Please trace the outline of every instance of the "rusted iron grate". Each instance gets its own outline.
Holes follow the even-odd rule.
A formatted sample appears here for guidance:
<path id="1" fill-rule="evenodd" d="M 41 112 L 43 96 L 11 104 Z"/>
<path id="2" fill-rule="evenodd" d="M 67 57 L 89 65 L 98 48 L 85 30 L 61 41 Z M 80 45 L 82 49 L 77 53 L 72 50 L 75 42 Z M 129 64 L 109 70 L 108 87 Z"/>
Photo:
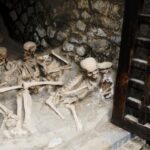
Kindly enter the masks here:
<path id="1" fill-rule="evenodd" d="M 134 133 L 147 140 L 150 141 L 150 5 L 149 0 L 126 0 L 124 19 L 122 35 L 122 39 L 120 53 L 119 65 L 116 84 L 115 90 L 114 103 L 112 118 L 112 122 L 117 125 L 133 133 Z"/>

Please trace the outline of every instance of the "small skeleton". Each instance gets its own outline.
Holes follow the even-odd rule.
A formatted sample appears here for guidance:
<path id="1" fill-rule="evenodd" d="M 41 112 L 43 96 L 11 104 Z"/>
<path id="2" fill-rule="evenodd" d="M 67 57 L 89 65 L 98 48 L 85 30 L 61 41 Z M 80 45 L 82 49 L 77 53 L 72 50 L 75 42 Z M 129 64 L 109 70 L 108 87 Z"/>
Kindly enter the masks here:
<path id="1" fill-rule="evenodd" d="M 18 121 L 18 116 L 15 114 L 10 110 L 6 107 L 4 105 L 0 104 L 0 113 L 3 115 L 4 119 L 1 126 L 1 129 L 5 129 L 5 135 L 6 133 L 7 137 L 11 137 L 11 135 L 9 134 L 13 133 L 13 129 L 16 125 Z M 22 87 L 20 86 L 14 86 L 12 87 L 4 87 L 0 89 L 0 93 L 3 93 L 8 91 L 20 89 Z"/>
<path id="2" fill-rule="evenodd" d="M 56 86 L 60 85 L 58 86 L 62 85 L 62 82 L 59 81 L 55 82 L 49 81 L 42 81 L 40 82 L 23 82 L 23 89 L 21 93 L 20 92 L 18 96 L 19 100 L 17 101 L 18 111 L 18 116 L 20 116 L 20 120 L 22 120 L 21 115 L 22 114 L 21 110 L 23 110 L 23 106 L 22 103 L 24 104 L 25 118 L 24 117 L 23 128 L 25 129 L 31 133 L 34 133 L 35 132 L 35 128 L 32 125 L 31 115 L 32 109 L 32 98 L 29 91 L 29 88 L 37 86 L 48 85 L 56 85 L 54 86 L 58 85 Z M 21 122 L 17 123 L 20 124 L 20 123 Z M 55 109 L 54 107 L 53 109 Z"/>
<path id="3" fill-rule="evenodd" d="M 31 116 L 32 110 L 32 98 L 30 94 L 29 89 L 30 88 L 34 86 L 50 85 L 61 86 L 63 83 L 59 81 L 55 82 L 49 81 L 42 81 L 40 82 L 24 82 L 20 85 L 18 86 L 6 87 L 0 88 L 0 93 L 2 93 L 13 90 L 18 90 L 17 97 L 17 115 L 13 114 L 12 111 L 9 110 L 4 106 L 0 104 L 0 113 L 2 113 L 4 117 L 4 119 L 2 127 L 6 126 L 6 125 L 8 118 L 10 123 L 10 119 L 14 122 L 15 120 L 14 128 L 12 128 L 9 130 L 12 135 L 25 135 L 28 133 L 33 133 L 36 131 L 32 124 L 32 120 Z M 54 110 L 55 110 L 55 106 L 51 106 Z M 23 110 L 24 112 L 24 119 L 23 116 Z"/>
<path id="4" fill-rule="evenodd" d="M 34 54 L 37 48 L 36 43 L 32 42 L 33 41 L 29 41 L 23 44 L 25 45 L 23 45 L 24 51 L 24 59 L 25 61 L 30 59 L 34 57 Z"/>
<path id="5" fill-rule="evenodd" d="M 37 48 L 36 43 L 32 42 L 33 41 L 29 41 L 23 44 L 25 45 L 23 45 L 24 51 L 24 59 L 25 61 L 21 68 L 23 68 L 22 73 L 22 74 L 24 78 L 24 80 L 33 80 L 38 81 L 39 79 L 40 73 L 37 63 L 35 56 L 36 48 Z"/>
<path id="6" fill-rule="evenodd" d="M 21 128 L 20 126 L 22 118 L 20 117 L 22 116 L 21 111 L 23 110 L 23 106 L 24 106 L 25 114 L 24 124 L 24 128 L 28 129 L 31 133 L 33 130 L 30 124 L 31 120 L 30 122 L 32 101 L 29 90 L 30 89 L 26 88 L 25 84 L 21 84 L 24 83 L 26 81 L 28 81 L 39 80 L 39 76 L 40 74 L 38 68 L 38 67 L 34 58 L 34 53 L 36 49 L 36 44 L 32 42 L 28 42 L 24 44 L 24 60 L 26 61 L 17 60 L 19 61 L 10 61 L 6 64 L 6 68 L 7 70 L 5 73 L 5 78 L 7 82 L 14 85 L 19 83 L 19 84 L 23 85 L 24 89 L 19 91 L 18 90 L 17 99 L 17 114 L 19 118 L 18 122 L 17 123 L 16 129 L 12 130 L 13 134 L 24 134 L 24 132 Z M 34 87 L 36 86 L 32 86 L 30 87 Z"/>
<path id="7" fill-rule="evenodd" d="M 78 75 L 75 79 L 70 82 L 60 90 L 54 94 L 54 98 L 52 97 L 51 97 L 46 101 L 47 105 L 49 103 L 53 103 L 55 102 L 56 104 L 61 101 L 66 105 L 66 107 L 70 109 L 72 113 L 78 130 L 82 130 L 82 125 L 80 120 L 77 116 L 77 113 L 76 113 L 74 104 L 78 101 L 82 100 L 97 88 L 102 80 L 103 74 L 99 72 L 99 68 L 100 66 L 103 70 L 103 67 L 110 67 L 111 65 L 111 63 L 107 63 L 107 65 L 102 63 L 100 63 L 98 64 L 94 58 L 90 57 L 81 61 L 80 64 L 81 67 L 84 72 L 84 74 Z M 61 118 L 62 114 L 61 113 L 61 116 L 59 115 Z M 60 112 L 59 113 L 60 115 Z"/>
<path id="8" fill-rule="evenodd" d="M 55 81 L 60 80 L 61 77 L 62 79 L 62 75 L 65 69 L 66 70 L 71 69 L 71 66 L 70 66 L 68 61 L 64 58 L 52 50 L 50 56 L 49 54 L 47 55 L 37 57 L 38 63 L 41 69 L 47 80 L 51 80 Z M 63 66 L 61 65 L 64 64 Z"/>
<path id="9" fill-rule="evenodd" d="M 34 54 L 36 50 L 36 44 L 33 42 L 26 42 L 23 47 L 24 47 L 24 59 L 25 61 L 20 60 L 12 61 L 8 61 L 6 65 L 5 78 L 7 82 L 14 85 L 14 84 L 18 84 L 18 82 L 23 81 L 33 81 L 31 80 L 39 81 L 40 72 L 38 66 L 36 62 L 36 59 L 34 58 Z"/>

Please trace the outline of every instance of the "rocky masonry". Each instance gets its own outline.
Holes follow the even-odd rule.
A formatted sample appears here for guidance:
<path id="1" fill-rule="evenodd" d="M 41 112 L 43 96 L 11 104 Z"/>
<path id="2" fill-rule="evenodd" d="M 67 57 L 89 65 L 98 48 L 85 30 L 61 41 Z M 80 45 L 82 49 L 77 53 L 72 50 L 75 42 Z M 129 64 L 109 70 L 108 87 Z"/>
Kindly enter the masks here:
<path id="1" fill-rule="evenodd" d="M 123 3 L 121 0 L 109 1 L 111 0 L 75 0 L 71 1 L 63 0 L 55 0 L 55 2 L 46 0 L 17 0 L 11 1 L 9 0 L 5 1 L 1 0 L 1 7 L 5 8 L 5 14 L 3 14 L 3 18 L 7 16 L 8 20 L 4 19 L 8 27 L 12 37 L 22 42 L 30 40 L 36 42 L 39 48 L 44 49 L 50 46 L 53 47 L 62 46 L 63 50 L 69 53 L 74 53 L 76 56 L 76 61 L 81 57 L 88 55 L 95 57 L 97 57 L 101 62 L 106 60 L 113 61 L 116 65 L 119 51 L 120 38 L 122 21 Z"/>

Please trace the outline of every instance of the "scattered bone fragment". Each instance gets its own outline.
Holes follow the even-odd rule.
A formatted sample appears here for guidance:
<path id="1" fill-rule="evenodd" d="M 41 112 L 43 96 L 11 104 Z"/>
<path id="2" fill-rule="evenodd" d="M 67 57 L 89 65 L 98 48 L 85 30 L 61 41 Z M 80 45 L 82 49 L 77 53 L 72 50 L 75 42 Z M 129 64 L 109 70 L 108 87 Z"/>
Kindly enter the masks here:
<path id="1" fill-rule="evenodd" d="M 6 118 L 11 118 L 17 120 L 17 116 L 14 114 L 13 113 L 13 112 L 6 107 L 4 105 L 0 104 L 0 108 L 3 113 L 4 114 Z"/>
<path id="2" fill-rule="evenodd" d="M 15 124 L 16 126 L 16 122 L 18 118 L 17 117 L 13 112 L 6 107 L 4 105 L 0 104 L 0 113 L 3 115 L 4 119 L 1 125 L 1 130 L 2 130 L 6 131 L 7 135 L 7 137 L 11 138 L 10 137 L 12 136 L 8 133 L 10 132 L 8 131 L 10 127 L 14 126 Z M 4 130 L 5 129 L 7 130 Z"/>
<path id="3" fill-rule="evenodd" d="M 110 62 L 101 62 L 103 63 L 98 63 L 98 68 L 101 69 L 108 69 L 112 67 L 112 63 Z"/>
<path id="4" fill-rule="evenodd" d="M 71 112 L 74 118 L 76 125 L 78 131 L 81 131 L 83 128 L 83 126 L 76 113 L 75 106 L 72 104 L 67 104 L 66 107 L 71 110 Z"/>

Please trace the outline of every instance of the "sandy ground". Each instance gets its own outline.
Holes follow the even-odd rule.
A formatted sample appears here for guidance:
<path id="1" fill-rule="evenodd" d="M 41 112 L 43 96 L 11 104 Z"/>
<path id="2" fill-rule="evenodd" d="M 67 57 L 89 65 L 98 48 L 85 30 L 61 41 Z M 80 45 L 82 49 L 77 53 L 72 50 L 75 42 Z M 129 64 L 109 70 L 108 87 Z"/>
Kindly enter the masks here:
<path id="1" fill-rule="evenodd" d="M 112 105 L 111 100 L 106 103 L 99 103 L 99 101 L 97 101 L 96 93 L 76 105 L 77 111 L 77 113 L 82 122 L 83 126 L 83 130 L 79 132 L 76 128 L 74 120 L 69 110 L 67 109 L 62 105 L 58 106 L 59 111 L 65 116 L 65 120 L 61 120 L 45 103 L 46 97 L 48 97 L 48 93 L 40 93 L 40 94 L 32 96 L 33 100 L 32 115 L 32 121 L 37 132 L 32 135 L 25 137 L 13 137 L 9 139 L 4 137 L 5 136 L 1 136 L 0 141 L 0 149 L 3 150 L 29 150 L 48 149 L 48 145 L 51 140 L 57 138 L 61 138 L 62 142 L 60 145 L 64 147 L 60 149 L 65 150 L 65 144 L 69 147 L 71 143 L 73 144 L 79 137 L 86 136 L 84 139 L 84 143 L 93 137 L 92 136 L 92 135 L 85 136 L 90 131 L 97 126 L 99 127 L 101 126 L 108 121 L 111 115 L 111 111 Z M 10 99 L 6 101 L 5 102 L 4 104 L 8 103 L 8 101 L 13 101 L 11 96 Z M 76 145 L 80 145 L 82 140 Z"/>

